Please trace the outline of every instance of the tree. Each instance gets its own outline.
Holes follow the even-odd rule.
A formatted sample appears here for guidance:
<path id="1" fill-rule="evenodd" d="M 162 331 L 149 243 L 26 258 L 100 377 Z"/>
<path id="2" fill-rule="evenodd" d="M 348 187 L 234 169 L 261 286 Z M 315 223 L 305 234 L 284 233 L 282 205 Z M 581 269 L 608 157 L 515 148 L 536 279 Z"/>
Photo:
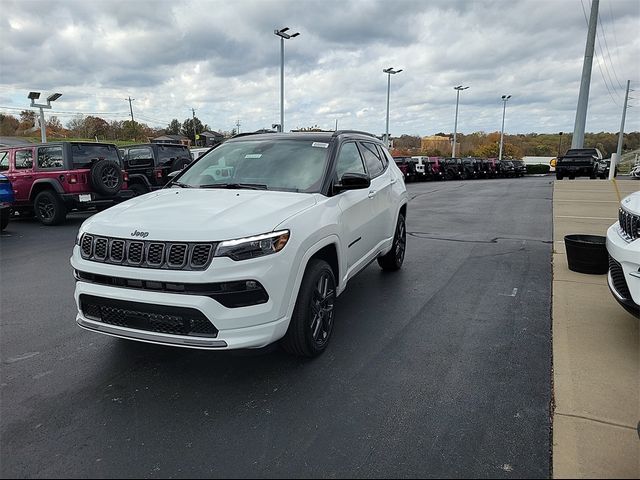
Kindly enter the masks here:
<path id="1" fill-rule="evenodd" d="M 169 124 L 165 130 L 166 135 L 179 135 L 181 132 L 181 126 L 180 122 L 176 119 L 173 119 Z"/>
<path id="2" fill-rule="evenodd" d="M 25 110 L 20 113 L 19 130 L 25 131 L 35 127 L 36 121 L 36 112 L 29 110 Z"/>
<path id="3" fill-rule="evenodd" d="M 16 134 L 20 124 L 20 122 L 15 116 L 11 115 L 0 114 L 0 135 L 11 136 Z"/>
<path id="4" fill-rule="evenodd" d="M 196 117 L 194 118 L 189 118 L 185 119 L 182 125 L 180 133 L 185 136 L 191 139 L 195 140 L 194 131 L 194 120 L 195 124 L 197 133 L 200 133 L 204 131 L 202 122 Z"/>

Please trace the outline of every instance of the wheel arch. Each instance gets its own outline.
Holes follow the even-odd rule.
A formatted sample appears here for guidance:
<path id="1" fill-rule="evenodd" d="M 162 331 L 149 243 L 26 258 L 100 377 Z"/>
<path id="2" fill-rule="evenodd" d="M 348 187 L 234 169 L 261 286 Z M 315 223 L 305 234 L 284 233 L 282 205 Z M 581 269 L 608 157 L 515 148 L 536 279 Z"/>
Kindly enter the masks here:
<path id="1" fill-rule="evenodd" d="M 48 178 L 46 179 L 39 179 L 33 182 L 31 188 L 29 197 L 30 201 L 34 201 L 35 197 L 41 192 L 45 190 L 51 190 L 59 194 L 63 194 L 64 190 L 60 184 L 60 183 L 53 179 Z"/>

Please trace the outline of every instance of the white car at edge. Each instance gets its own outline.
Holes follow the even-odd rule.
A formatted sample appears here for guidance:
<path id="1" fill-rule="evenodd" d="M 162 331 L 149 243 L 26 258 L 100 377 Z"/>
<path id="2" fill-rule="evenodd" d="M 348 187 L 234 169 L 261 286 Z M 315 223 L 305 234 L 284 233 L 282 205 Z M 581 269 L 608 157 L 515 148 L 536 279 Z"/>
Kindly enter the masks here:
<path id="1" fill-rule="evenodd" d="M 640 190 L 623 199 L 619 211 L 619 221 L 612 225 L 607 232 L 607 248 L 610 258 L 609 262 L 608 285 L 614 297 L 627 311 L 640 318 Z"/>
<path id="2" fill-rule="evenodd" d="M 180 173 L 166 188 L 135 198 L 88 218 L 80 228 L 71 259 L 76 281 L 77 324 L 91 331 L 145 342 L 203 349 L 259 348 L 280 340 L 287 352 L 310 357 L 323 353 L 330 339 L 335 319 L 334 301 L 345 289 L 350 279 L 376 259 L 384 270 L 399 270 L 403 263 L 406 243 L 405 219 L 408 197 L 401 173 L 385 147 L 376 137 L 362 132 L 340 132 L 240 135 L 205 154 Z"/>

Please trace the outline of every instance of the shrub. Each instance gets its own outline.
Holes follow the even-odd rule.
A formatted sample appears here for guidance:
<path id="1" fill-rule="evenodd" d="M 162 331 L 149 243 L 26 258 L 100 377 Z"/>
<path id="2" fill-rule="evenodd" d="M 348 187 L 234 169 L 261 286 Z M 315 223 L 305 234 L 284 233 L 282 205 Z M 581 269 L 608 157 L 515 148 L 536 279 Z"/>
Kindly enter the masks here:
<path id="1" fill-rule="evenodd" d="M 527 174 L 548 174 L 551 166 L 542 164 L 538 164 L 536 165 L 526 165 L 526 170 Z"/>

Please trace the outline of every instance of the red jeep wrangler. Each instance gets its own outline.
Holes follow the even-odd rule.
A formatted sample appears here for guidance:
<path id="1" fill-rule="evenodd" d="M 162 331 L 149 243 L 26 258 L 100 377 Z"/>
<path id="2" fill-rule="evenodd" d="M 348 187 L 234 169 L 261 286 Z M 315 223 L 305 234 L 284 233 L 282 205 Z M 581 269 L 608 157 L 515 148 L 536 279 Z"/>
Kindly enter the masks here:
<path id="1" fill-rule="evenodd" d="M 116 146 L 112 144 L 83 142 L 56 142 L 30 146 L 8 147 L 0 149 L 0 170 L 11 182 L 15 196 L 14 210 L 22 214 L 34 214 L 45 225 L 56 225 L 64 222 L 67 212 L 74 209 L 85 210 L 91 207 L 105 208 L 113 204 L 133 197 L 133 192 L 126 189 L 127 176 Z"/>

